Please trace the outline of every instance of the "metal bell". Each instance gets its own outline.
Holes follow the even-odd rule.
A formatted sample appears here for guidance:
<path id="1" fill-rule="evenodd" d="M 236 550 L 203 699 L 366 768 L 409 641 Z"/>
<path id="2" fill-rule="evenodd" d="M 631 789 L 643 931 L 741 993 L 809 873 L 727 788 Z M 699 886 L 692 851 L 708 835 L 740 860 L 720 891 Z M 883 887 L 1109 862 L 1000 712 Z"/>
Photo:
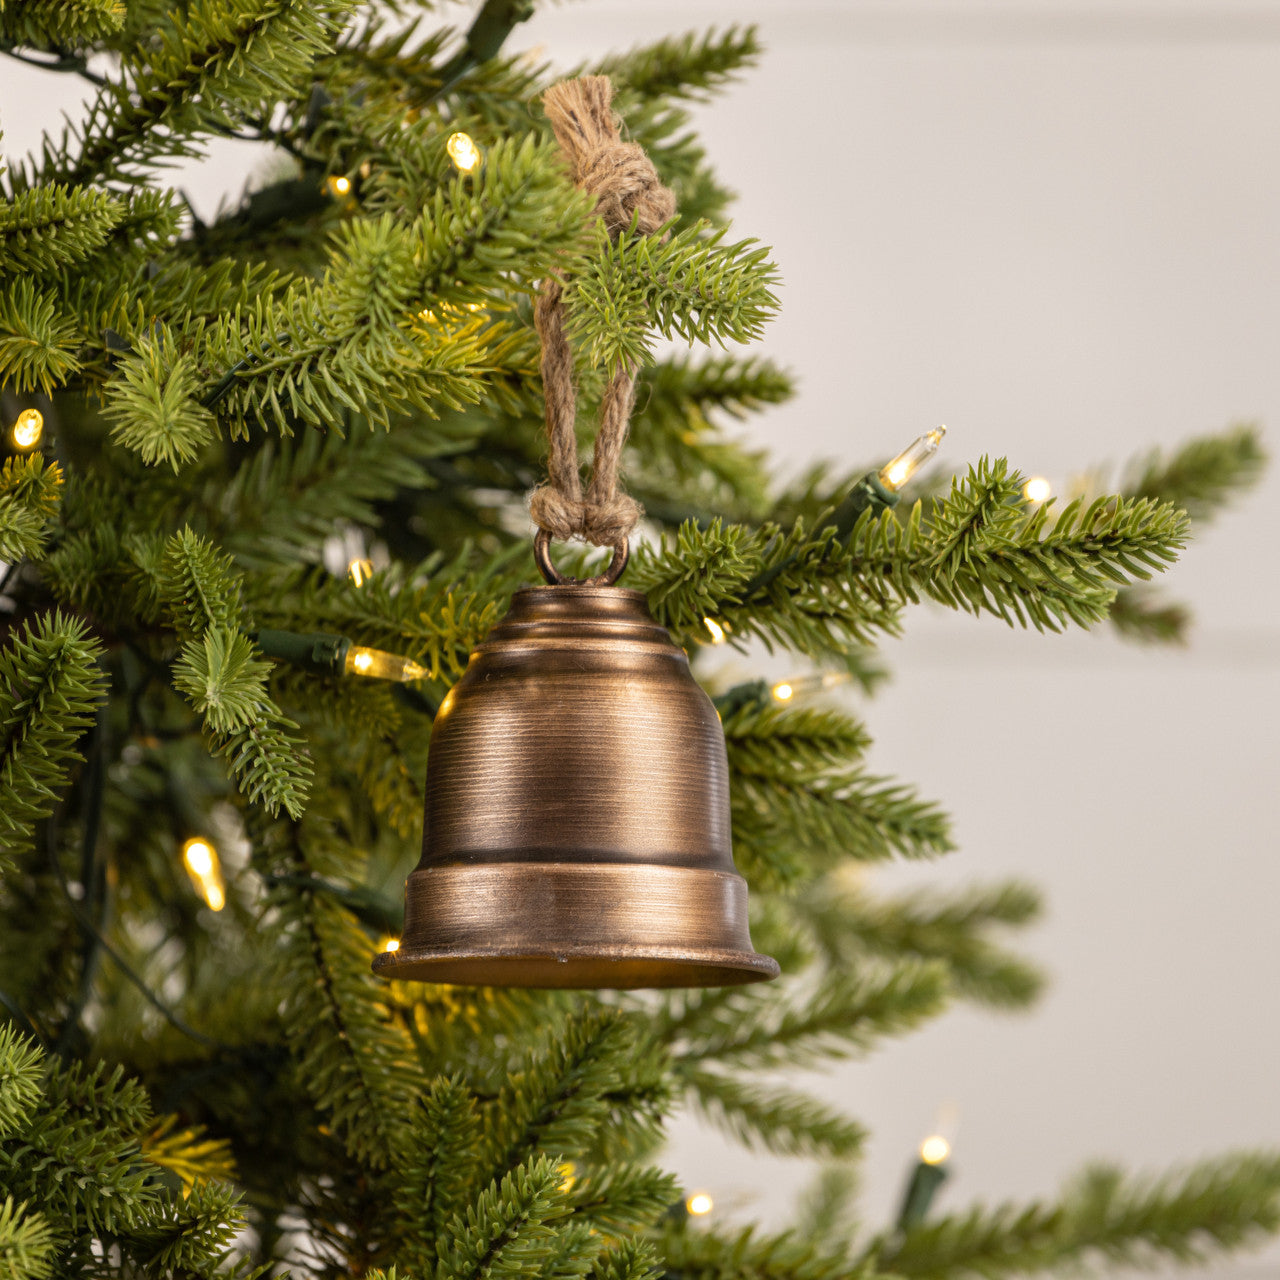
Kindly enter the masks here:
<path id="1" fill-rule="evenodd" d="M 399 948 L 376 956 L 373 968 L 384 977 L 456 984 L 570 988 L 694 987 L 742 984 L 777 977 L 778 963 L 753 951 L 748 930 L 747 889 L 732 860 L 727 762 L 722 728 L 712 702 L 692 677 L 686 655 L 651 617 L 641 592 L 585 582 L 520 590 L 507 613 L 471 655 L 467 669 L 438 710 L 430 745 L 422 858 L 407 882 L 405 924 Z"/>

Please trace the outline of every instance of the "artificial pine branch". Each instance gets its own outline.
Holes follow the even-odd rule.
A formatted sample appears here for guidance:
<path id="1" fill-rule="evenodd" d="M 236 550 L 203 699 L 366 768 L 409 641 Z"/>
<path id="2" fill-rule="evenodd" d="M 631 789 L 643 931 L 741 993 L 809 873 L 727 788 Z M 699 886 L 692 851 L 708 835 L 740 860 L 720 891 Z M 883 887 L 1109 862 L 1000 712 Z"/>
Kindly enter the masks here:
<path id="1" fill-rule="evenodd" d="M 87 121 L 55 143 L 46 134 L 41 162 L 14 176 L 22 187 L 53 180 L 77 187 L 97 179 L 124 181 L 166 158 L 200 155 L 199 135 L 235 126 L 275 93 L 287 93 L 305 77 L 315 56 L 323 50 L 338 29 L 341 14 L 352 5 L 336 0 L 313 6 L 289 0 L 199 0 L 160 26 L 144 55 L 128 62 L 126 78 L 106 84 L 89 108 Z"/>
<path id="2" fill-rule="evenodd" d="M 6 1280 L 43 1280 L 52 1274 L 56 1245 L 56 1236 L 52 1227 L 42 1215 L 24 1204 L 16 1204 L 10 1195 L 0 1202 L 0 1275 Z"/>
<path id="3" fill-rule="evenodd" d="M 1186 511 L 1193 522 L 1207 521 L 1257 483 L 1265 466 L 1266 456 L 1258 429 L 1251 425 L 1240 425 L 1224 433 L 1194 438 L 1172 451 L 1156 451 L 1132 467 L 1124 488 L 1128 495 L 1169 503 Z"/>
<path id="4" fill-rule="evenodd" d="M 81 46 L 117 34 L 123 26 L 124 12 L 119 0 L 23 0 L 20 4 L 12 1 L 0 6 L 0 46 L 14 45 L 59 51 Z"/>
<path id="5" fill-rule="evenodd" d="M 811 930 L 828 962 L 837 968 L 865 964 L 869 955 L 886 959 L 905 956 L 945 962 L 953 989 L 962 997 L 997 1007 L 1018 1008 L 1032 1003 L 1043 987 L 1043 975 L 1025 960 L 991 942 L 992 927 L 1023 927 L 1038 917 L 1041 899 L 1030 887 L 1016 881 L 948 896 L 926 893 L 884 897 L 829 879 L 794 902 L 796 924 Z"/>
<path id="6" fill-rule="evenodd" d="M 1021 1275 L 1102 1260 L 1123 1265 L 1150 1266 L 1165 1259 L 1182 1263 L 1203 1262 L 1222 1251 L 1255 1241 L 1280 1223 L 1280 1159 L 1256 1152 L 1210 1160 L 1160 1179 L 1130 1179 L 1105 1166 L 1088 1171 L 1055 1202 L 980 1209 L 919 1224 L 900 1238 L 882 1237 L 870 1245 L 864 1257 L 899 1276 L 928 1278 Z"/>
<path id="7" fill-rule="evenodd" d="M 626 232 L 613 241 L 600 232 L 594 253 L 570 279 L 564 293 L 573 343 L 594 364 L 604 366 L 611 376 L 618 368 L 646 362 L 651 350 L 649 334 L 706 343 L 745 342 L 757 339 L 779 305 L 772 289 L 778 278 L 768 259 L 769 250 L 750 240 L 723 246 L 724 232 L 695 224 L 664 241 L 638 231 Z"/>
<path id="8" fill-rule="evenodd" d="M 0 201 L 0 275 L 43 274 L 72 266 L 100 249 L 123 220 L 125 209 L 123 201 L 102 190 L 68 188 L 64 184 L 25 190 L 11 200 Z"/>
<path id="9" fill-rule="evenodd" d="M 732 26 L 721 32 L 691 33 L 658 41 L 623 54 L 604 59 L 595 65 L 594 73 L 609 76 L 618 88 L 642 98 L 668 98 L 704 100 L 737 79 L 740 72 L 757 64 L 762 52 L 756 27 L 749 25 L 742 28 Z"/>
<path id="10" fill-rule="evenodd" d="M 820 1100 L 786 1087 L 771 1086 L 713 1071 L 693 1069 L 682 1073 L 682 1078 L 702 1113 L 746 1146 L 783 1155 L 799 1155 L 832 1159 L 851 1158 L 860 1152 L 867 1135 L 864 1127 Z"/>
<path id="11" fill-rule="evenodd" d="M 62 472 L 56 462 L 46 466 L 43 455 L 37 452 L 25 457 L 9 457 L 0 470 L 0 559 L 12 563 L 29 558 L 38 558 L 47 539 L 49 521 L 57 507 L 63 482 Z"/>
<path id="12" fill-rule="evenodd" d="M 34 619 L 0 651 L 0 874 L 12 871 L 14 855 L 31 839 L 35 822 L 51 813 L 57 790 L 66 782 L 72 762 L 80 758 L 76 745 L 104 695 L 98 663 L 101 651 L 81 621 L 55 613 Z"/>

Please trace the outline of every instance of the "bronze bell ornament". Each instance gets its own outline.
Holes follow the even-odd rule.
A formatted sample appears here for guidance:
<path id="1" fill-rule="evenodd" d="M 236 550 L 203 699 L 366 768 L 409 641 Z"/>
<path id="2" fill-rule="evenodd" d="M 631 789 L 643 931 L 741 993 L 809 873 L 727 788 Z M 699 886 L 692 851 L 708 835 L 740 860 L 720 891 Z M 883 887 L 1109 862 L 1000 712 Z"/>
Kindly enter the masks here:
<path id="1" fill-rule="evenodd" d="M 531 497 L 537 563 L 549 585 L 517 591 L 507 613 L 477 648 L 436 715 L 430 742 L 422 858 L 408 879 L 404 930 L 398 948 L 378 955 L 373 968 L 386 977 L 455 984 L 572 988 L 727 986 L 774 978 L 780 966 L 751 948 L 746 887 L 732 860 L 727 757 L 720 717 L 691 674 L 686 654 L 650 616 L 643 593 L 616 587 L 640 508 L 616 486 L 634 394 L 633 370 L 624 367 L 611 376 L 603 396 L 590 486 L 584 495 L 578 468 L 572 357 L 566 334 L 560 280 L 552 278 L 535 303 L 548 431 L 548 482 Z M 659 232 L 674 214 L 674 201 L 640 147 L 621 141 L 610 108 L 611 87 L 606 77 L 586 77 L 554 86 L 543 96 L 547 114 L 577 182 L 597 195 L 596 212 L 613 235 L 633 224 L 645 233 Z M 609 568 L 596 579 L 566 580 L 552 565 L 548 551 L 553 535 L 615 548 Z"/>
<path id="2" fill-rule="evenodd" d="M 727 758 L 720 718 L 691 674 L 686 655 L 651 617 L 641 592 L 589 582 L 525 588 L 479 647 L 438 711 L 430 743 L 422 859 L 407 881 L 404 931 L 397 950 L 379 954 L 373 965 L 382 976 L 454 984 L 578 988 L 722 986 L 777 977 L 778 963 L 753 951 L 748 930 L 746 884 L 734 867 L 731 848 Z"/>

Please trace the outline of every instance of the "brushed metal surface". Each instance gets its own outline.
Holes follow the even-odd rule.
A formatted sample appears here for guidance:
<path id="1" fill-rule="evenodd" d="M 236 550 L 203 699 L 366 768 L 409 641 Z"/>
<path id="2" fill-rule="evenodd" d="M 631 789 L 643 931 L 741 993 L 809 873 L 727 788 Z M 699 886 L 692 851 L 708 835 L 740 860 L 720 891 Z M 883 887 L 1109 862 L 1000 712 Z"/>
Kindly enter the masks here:
<path id="1" fill-rule="evenodd" d="M 374 967 L 383 975 L 460 983 L 583 987 L 717 985 L 775 977 L 777 965 L 752 951 L 746 917 L 746 888 L 732 861 L 727 762 L 722 729 L 712 702 L 692 677 L 685 654 L 650 616 L 642 593 L 590 583 L 524 589 L 480 646 L 437 713 L 430 745 L 422 857 L 407 886 L 405 926 L 399 951 L 379 956 Z"/>
<path id="2" fill-rule="evenodd" d="M 730 985 L 776 977 L 777 962 L 750 949 L 746 884 L 737 874 L 667 866 L 524 862 L 419 868 L 408 879 L 406 916 L 416 927 L 405 931 L 399 950 L 378 955 L 373 968 L 384 976 L 429 981 L 517 986 L 614 988 Z"/>

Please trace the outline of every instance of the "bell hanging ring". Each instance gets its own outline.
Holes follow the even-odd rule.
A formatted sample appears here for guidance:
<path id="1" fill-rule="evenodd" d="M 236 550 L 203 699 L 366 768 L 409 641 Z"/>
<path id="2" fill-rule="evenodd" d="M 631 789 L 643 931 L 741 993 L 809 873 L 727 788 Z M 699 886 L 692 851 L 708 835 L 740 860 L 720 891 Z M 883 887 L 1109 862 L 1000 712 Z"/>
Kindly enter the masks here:
<path id="1" fill-rule="evenodd" d="M 398 950 L 377 955 L 373 967 L 383 977 L 455 984 L 571 988 L 687 987 L 735 985 L 777 977 L 778 963 L 753 951 L 748 929 L 747 888 L 732 860 L 727 759 L 722 728 L 712 702 L 692 677 L 686 655 L 651 617 L 642 593 L 600 583 L 559 579 L 559 584 L 517 591 L 508 612 L 476 650 L 437 714 L 430 743 L 422 858 L 407 882 L 405 924 Z M 547 572 L 545 543 L 537 560 Z"/>

